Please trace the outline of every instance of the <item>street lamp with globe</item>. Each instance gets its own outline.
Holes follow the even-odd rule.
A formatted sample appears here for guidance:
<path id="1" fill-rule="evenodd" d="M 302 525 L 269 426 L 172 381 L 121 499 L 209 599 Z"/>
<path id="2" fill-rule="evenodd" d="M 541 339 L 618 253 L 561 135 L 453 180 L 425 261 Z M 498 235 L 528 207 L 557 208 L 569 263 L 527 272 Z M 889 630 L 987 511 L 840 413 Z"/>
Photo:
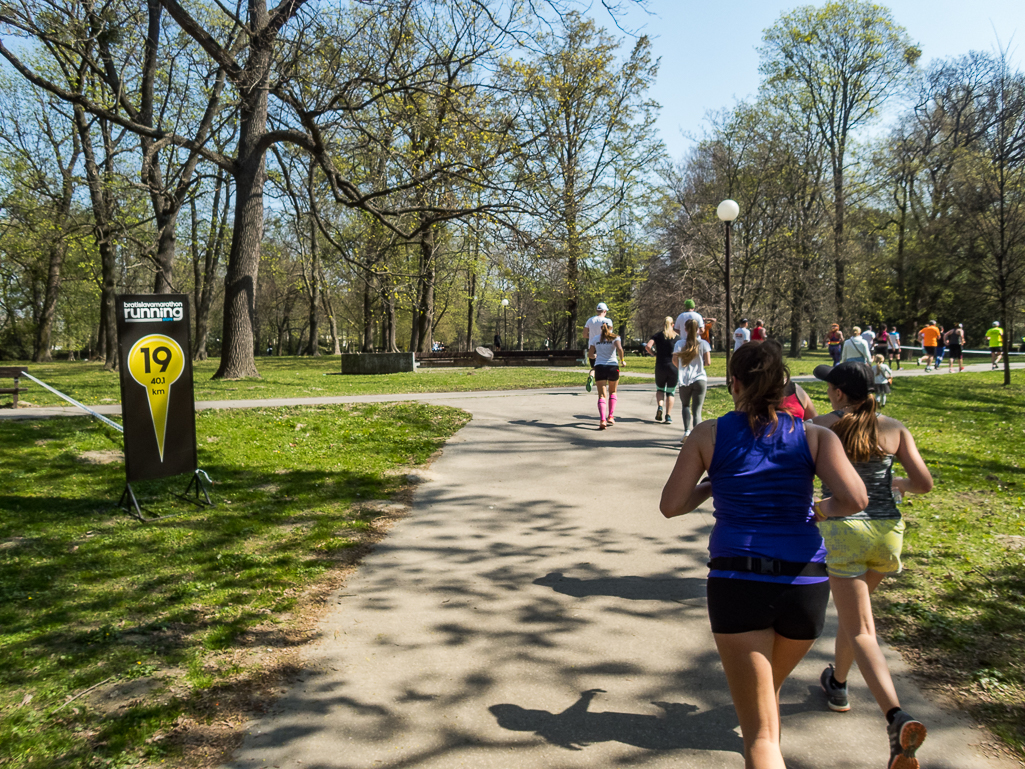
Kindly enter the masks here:
<path id="1" fill-rule="evenodd" d="M 716 211 L 718 218 L 725 223 L 725 320 L 724 334 L 726 354 L 727 380 L 727 388 L 731 388 L 731 379 L 729 366 L 733 343 L 732 334 L 730 272 L 730 262 L 731 228 L 732 222 L 738 217 L 740 210 L 739 206 L 733 199 L 726 199 L 719 204 Z"/>
<path id="2" fill-rule="evenodd" d="M 507 308 L 509 304 L 509 300 L 506 298 L 501 299 L 501 303 L 503 310 L 503 332 L 502 336 L 503 340 L 503 343 L 506 343 L 508 338 L 507 331 Z"/>

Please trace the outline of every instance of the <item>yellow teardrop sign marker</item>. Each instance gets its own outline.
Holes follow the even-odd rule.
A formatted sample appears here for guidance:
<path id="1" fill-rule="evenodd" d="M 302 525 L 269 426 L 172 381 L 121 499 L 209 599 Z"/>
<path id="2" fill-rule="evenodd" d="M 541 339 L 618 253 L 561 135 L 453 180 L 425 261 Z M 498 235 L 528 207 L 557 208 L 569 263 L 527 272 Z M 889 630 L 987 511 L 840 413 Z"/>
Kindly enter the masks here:
<path id="1" fill-rule="evenodd" d="M 160 455 L 160 461 L 163 462 L 169 395 L 171 386 L 179 379 L 185 367 L 185 358 L 181 347 L 173 338 L 159 334 L 151 334 L 140 339 L 132 347 L 127 358 L 129 373 L 136 382 L 146 388 L 150 411 Z"/>

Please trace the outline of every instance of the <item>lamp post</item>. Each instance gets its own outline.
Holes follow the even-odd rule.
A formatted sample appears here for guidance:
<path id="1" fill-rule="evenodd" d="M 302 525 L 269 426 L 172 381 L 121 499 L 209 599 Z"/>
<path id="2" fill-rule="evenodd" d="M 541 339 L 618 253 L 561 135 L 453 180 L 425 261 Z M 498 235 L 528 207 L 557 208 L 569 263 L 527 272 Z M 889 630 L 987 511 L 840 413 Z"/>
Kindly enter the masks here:
<path id="1" fill-rule="evenodd" d="M 732 222 L 738 217 L 740 210 L 739 206 L 733 199 L 725 199 L 717 206 L 717 217 L 725 223 L 725 322 L 724 335 L 726 346 L 727 388 L 731 391 L 730 360 L 733 343 L 733 337 L 730 331 L 732 327 L 731 312 L 730 263 L 730 239 Z"/>
<path id="2" fill-rule="evenodd" d="M 501 300 L 501 304 L 503 309 L 503 344 L 507 344 L 507 308 L 509 304 L 509 300 L 506 297 Z"/>

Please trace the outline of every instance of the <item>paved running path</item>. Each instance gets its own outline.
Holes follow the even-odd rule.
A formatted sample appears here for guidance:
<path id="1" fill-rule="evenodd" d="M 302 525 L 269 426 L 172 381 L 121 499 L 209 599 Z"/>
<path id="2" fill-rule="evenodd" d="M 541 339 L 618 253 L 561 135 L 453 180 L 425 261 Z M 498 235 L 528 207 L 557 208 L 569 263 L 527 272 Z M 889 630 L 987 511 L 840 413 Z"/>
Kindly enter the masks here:
<path id="1" fill-rule="evenodd" d="M 469 409 L 475 417 L 447 446 L 417 494 L 413 508 L 338 594 L 307 657 L 307 670 L 267 714 L 249 724 L 244 744 L 229 765 L 233 769 L 303 767 L 320 769 L 494 767 L 501 769 L 614 766 L 709 768 L 743 766 L 739 730 L 708 626 L 704 602 L 705 546 L 713 518 L 707 510 L 668 522 L 657 511 L 659 493 L 675 458 L 680 427 L 655 424 L 652 388 L 630 386 L 622 394 L 615 428 L 596 432 L 595 397 L 581 390 L 434 397 L 430 400 Z M 816 679 L 829 659 L 836 618 L 832 612 L 826 633 L 783 689 L 784 747 L 790 769 L 884 768 L 888 751 L 882 717 L 861 681 L 852 676 L 852 712 L 828 712 Z M 943 712 L 920 693 L 896 655 L 889 654 L 905 707 L 928 724 L 931 733 L 920 755 L 928 769 L 1002 769 L 1016 764 L 984 757 L 975 746 L 983 737 L 963 716 Z"/>
<path id="2" fill-rule="evenodd" d="M 307 399 L 303 403 L 416 399 L 457 406 L 472 412 L 473 420 L 448 443 L 415 496 L 413 508 L 332 600 L 316 641 L 307 649 L 305 671 L 265 715 L 249 723 L 244 743 L 228 765 L 232 768 L 377 769 L 480 767 L 511 769 L 629 766 L 714 768 L 743 766 L 739 730 L 707 622 L 704 597 L 706 542 L 713 518 L 707 508 L 669 522 L 661 517 L 657 499 L 676 456 L 681 427 L 653 424 L 654 400 L 651 386 L 633 385 L 621 389 L 616 427 L 597 432 L 595 398 L 581 389 Z M 883 719 L 858 675 L 851 676 L 852 712 L 837 715 L 827 710 L 817 677 L 830 658 L 836 615 L 831 610 L 825 634 L 782 691 L 783 750 L 790 769 L 883 769 L 888 755 Z M 921 692 L 896 654 L 887 652 L 905 708 L 929 725 L 930 735 L 920 754 L 924 769 L 1013 769 L 1017 762 L 984 755 L 979 743 L 987 738 L 963 716 L 944 711 Z M 204 407 L 288 405 L 284 400 L 199 404 Z"/>

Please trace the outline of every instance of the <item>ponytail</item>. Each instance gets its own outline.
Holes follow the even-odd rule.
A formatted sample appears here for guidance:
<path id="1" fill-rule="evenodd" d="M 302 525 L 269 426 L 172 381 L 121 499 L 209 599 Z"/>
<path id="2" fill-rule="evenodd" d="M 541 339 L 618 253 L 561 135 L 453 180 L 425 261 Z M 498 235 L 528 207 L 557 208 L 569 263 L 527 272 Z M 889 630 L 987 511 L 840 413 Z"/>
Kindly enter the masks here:
<path id="1" fill-rule="evenodd" d="M 865 462 L 875 457 L 882 457 L 887 454 L 878 446 L 878 424 L 875 396 L 870 392 L 864 401 L 850 403 L 850 410 L 830 426 L 841 440 L 848 459 L 852 462 Z"/>
<path id="2" fill-rule="evenodd" d="M 677 333 L 674 326 L 674 322 L 672 317 L 666 316 L 664 320 L 663 334 L 666 339 L 673 339 L 677 337 Z"/>
<path id="3" fill-rule="evenodd" d="M 692 318 L 686 320 L 685 325 L 685 330 L 687 337 L 683 347 L 679 353 L 679 361 L 681 366 L 687 366 L 697 356 L 700 349 L 700 339 L 697 321 Z"/>
<path id="4" fill-rule="evenodd" d="M 737 398 L 736 410 L 746 413 L 752 431 L 757 435 L 767 427 L 770 436 L 778 426 L 778 411 L 790 378 L 790 371 L 783 361 L 781 345 L 777 344 L 744 344 L 733 353 L 730 362 L 730 374 L 743 385 L 743 393 Z"/>

